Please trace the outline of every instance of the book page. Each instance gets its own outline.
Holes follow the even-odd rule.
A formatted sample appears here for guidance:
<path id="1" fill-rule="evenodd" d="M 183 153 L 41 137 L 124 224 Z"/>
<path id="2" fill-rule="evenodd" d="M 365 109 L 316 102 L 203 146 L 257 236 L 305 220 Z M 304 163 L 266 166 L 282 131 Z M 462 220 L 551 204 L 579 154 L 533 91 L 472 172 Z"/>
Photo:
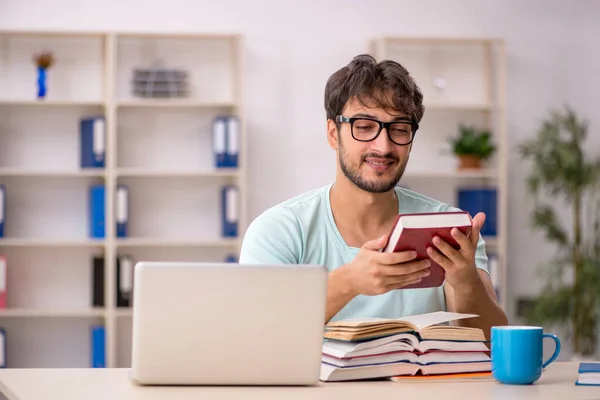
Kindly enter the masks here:
<path id="1" fill-rule="evenodd" d="M 429 326 L 446 322 L 454 321 L 460 319 L 477 317 L 479 315 L 472 314 L 458 313 L 454 313 L 448 312 L 441 311 L 437 312 L 414 315 L 401 318 L 402 321 L 410 322 L 416 326 L 419 331 Z"/>

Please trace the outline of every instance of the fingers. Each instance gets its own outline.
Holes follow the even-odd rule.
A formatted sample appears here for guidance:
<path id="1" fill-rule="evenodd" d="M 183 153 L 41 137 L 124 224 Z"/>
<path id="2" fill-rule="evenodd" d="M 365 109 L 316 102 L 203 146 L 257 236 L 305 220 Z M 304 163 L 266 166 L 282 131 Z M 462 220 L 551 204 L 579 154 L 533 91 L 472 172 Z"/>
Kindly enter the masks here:
<path id="1" fill-rule="evenodd" d="M 388 235 L 384 235 L 376 239 L 366 242 L 363 246 L 363 248 L 370 250 L 374 250 L 376 251 L 384 248 L 387 243 L 388 239 Z"/>
<path id="2" fill-rule="evenodd" d="M 438 264 L 446 271 L 451 270 L 455 264 L 446 256 L 437 250 L 431 247 L 430 246 L 427 250 L 428 254 L 431 258 L 432 260 Z"/>
<path id="3" fill-rule="evenodd" d="M 433 243 L 437 249 L 438 252 L 444 255 L 449 259 L 456 264 L 460 263 L 464 257 L 460 252 L 460 251 L 455 249 L 449 244 L 442 239 L 437 236 L 433 238 Z M 428 254 L 431 256 L 430 251 L 432 250 L 428 250 Z"/>
<path id="4" fill-rule="evenodd" d="M 386 265 L 392 265 L 404 263 L 414 260 L 418 254 L 414 251 L 405 251 L 403 252 L 383 253 L 379 253 L 375 255 L 379 263 Z"/>
<path id="5" fill-rule="evenodd" d="M 391 290 L 389 289 L 399 288 L 420 282 L 421 280 L 430 275 L 429 269 L 428 270 L 420 271 L 416 272 L 397 278 L 393 279 L 389 279 L 386 285 L 386 289 Z"/>
<path id="6" fill-rule="evenodd" d="M 481 229 L 486 219 L 486 215 L 484 213 L 480 212 L 473 219 L 473 226 L 472 231 L 470 237 L 471 244 L 472 244 L 474 248 L 476 248 L 478 243 L 479 238 Z"/>
<path id="7" fill-rule="evenodd" d="M 412 274 L 423 272 L 423 271 L 428 269 L 431 264 L 430 260 L 419 260 L 405 263 L 401 265 L 380 266 L 378 269 L 380 276 L 385 277 L 392 277 L 394 280 L 398 277 L 402 277 L 409 276 Z"/>

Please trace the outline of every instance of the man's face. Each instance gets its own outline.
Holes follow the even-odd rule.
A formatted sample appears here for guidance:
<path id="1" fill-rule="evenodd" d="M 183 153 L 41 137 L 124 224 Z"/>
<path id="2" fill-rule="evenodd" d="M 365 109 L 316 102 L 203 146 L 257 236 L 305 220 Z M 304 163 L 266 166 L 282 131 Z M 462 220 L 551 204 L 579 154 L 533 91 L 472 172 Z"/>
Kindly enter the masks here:
<path id="1" fill-rule="evenodd" d="M 386 128 L 382 130 L 376 139 L 368 142 L 362 142 L 355 140 L 352 136 L 350 123 L 342 123 L 338 134 L 338 156 L 341 169 L 348 179 L 361 189 L 371 193 L 383 193 L 391 190 L 396 186 L 404 172 L 408 161 L 411 145 L 398 145 L 389 140 Z M 349 101 L 341 114 L 348 117 L 369 117 L 385 122 L 392 121 L 399 117 L 408 117 L 402 113 L 391 113 L 381 108 L 366 107 L 355 101 Z M 355 134 L 357 131 L 357 125 L 355 125 Z"/>

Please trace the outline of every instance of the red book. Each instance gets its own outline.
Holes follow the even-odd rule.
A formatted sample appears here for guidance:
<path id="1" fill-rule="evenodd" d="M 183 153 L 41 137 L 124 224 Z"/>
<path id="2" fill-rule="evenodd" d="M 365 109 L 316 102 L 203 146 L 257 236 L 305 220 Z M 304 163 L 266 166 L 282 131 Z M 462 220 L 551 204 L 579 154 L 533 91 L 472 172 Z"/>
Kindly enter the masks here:
<path id="1" fill-rule="evenodd" d="M 456 227 L 462 231 L 465 235 L 469 236 L 472 228 L 472 219 L 468 212 L 459 211 L 455 212 L 403 214 L 398 215 L 392 230 L 387 244 L 383 252 L 417 251 L 416 260 L 429 259 L 431 263 L 429 268 L 431 273 L 419 282 L 402 288 L 402 289 L 417 288 L 439 287 L 445 281 L 445 272 L 443 268 L 429 257 L 426 250 L 429 247 L 437 248 L 433 243 L 433 237 L 438 236 L 456 249 L 460 247 L 451 234 L 451 230 Z"/>

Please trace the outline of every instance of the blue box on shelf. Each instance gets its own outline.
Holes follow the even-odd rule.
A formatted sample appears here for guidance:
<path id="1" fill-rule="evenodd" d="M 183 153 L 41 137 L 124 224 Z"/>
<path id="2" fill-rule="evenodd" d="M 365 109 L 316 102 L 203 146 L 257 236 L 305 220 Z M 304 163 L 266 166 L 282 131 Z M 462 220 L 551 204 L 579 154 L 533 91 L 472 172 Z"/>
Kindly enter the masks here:
<path id="1" fill-rule="evenodd" d="M 494 188 L 464 188 L 458 190 L 458 207 L 464 211 L 469 212 L 473 216 L 480 212 L 485 213 L 486 219 L 484 224 L 480 233 L 483 236 L 497 236 L 497 190 Z"/>

